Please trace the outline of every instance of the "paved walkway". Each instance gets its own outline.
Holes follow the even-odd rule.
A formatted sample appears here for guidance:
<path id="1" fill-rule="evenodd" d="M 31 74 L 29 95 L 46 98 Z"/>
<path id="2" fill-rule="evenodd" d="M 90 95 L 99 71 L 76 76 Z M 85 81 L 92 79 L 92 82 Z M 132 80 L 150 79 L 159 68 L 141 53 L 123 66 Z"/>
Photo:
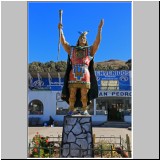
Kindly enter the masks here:
<path id="1" fill-rule="evenodd" d="M 121 136 L 125 141 L 126 137 L 126 135 L 127 133 L 130 138 L 131 144 L 132 147 L 132 130 L 128 130 L 128 128 L 113 128 L 97 127 L 93 127 L 93 134 L 95 134 L 97 138 L 98 137 L 117 137 Z M 47 136 L 58 137 L 58 135 L 62 136 L 62 127 L 28 127 L 28 141 L 33 139 L 32 138 L 37 134 L 37 131 L 40 135 L 44 136 Z"/>

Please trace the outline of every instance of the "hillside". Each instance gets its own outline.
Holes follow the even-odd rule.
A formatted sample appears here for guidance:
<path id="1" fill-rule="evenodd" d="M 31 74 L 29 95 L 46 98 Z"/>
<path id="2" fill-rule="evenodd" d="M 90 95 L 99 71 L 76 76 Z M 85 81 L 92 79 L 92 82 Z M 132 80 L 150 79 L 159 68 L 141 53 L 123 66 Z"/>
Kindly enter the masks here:
<path id="1" fill-rule="evenodd" d="M 95 69 L 98 70 L 131 70 L 131 60 L 126 61 L 116 60 L 111 59 L 111 60 L 106 61 L 102 62 L 95 62 Z"/>
<path id="2" fill-rule="evenodd" d="M 55 74 L 59 72 L 64 72 L 66 71 L 67 63 L 65 61 L 61 61 L 57 62 L 50 61 L 50 62 L 43 63 L 39 62 L 33 62 L 29 64 L 29 68 L 28 72 L 31 73 L 38 73 L 36 72 L 43 73 L 55 73 Z M 95 62 L 94 65 L 95 70 L 105 71 L 110 70 L 131 70 L 131 59 L 127 61 L 115 60 L 112 59 L 107 61 L 101 62 Z"/>

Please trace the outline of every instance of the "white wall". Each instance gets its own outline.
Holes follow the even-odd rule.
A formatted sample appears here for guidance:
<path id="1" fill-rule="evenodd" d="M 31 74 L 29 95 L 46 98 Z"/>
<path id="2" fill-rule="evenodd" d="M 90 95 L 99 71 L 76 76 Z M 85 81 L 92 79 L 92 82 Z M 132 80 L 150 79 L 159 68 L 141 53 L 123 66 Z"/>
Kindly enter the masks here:
<path id="1" fill-rule="evenodd" d="M 56 95 L 57 91 L 33 91 L 29 90 L 28 93 L 28 105 L 32 100 L 36 99 L 40 100 L 43 104 L 44 110 L 43 115 L 29 115 L 29 117 L 39 117 L 41 120 L 41 122 L 48 121 L 49 119 L 50 114 L 54 120 L 59 122 L 63 123 L 63 120 L 64 116 L 62 115 L 56 115 L 56 104 L 57 100 L 56 99 Z M 98 125 L 103 123 L 107 121 L 108 120 L 108 116 L 106 115 L 93 115 L 92 117 L 92 121 L 94 125 Z M 125 116 L 124 119 L 124 121 L 131 123 L 131 116 Z M 67 106 L 67 103 L 66 104 Z"/>
<path id="2" fill-rule="evenodd" d="M 49 119 L 50 114 L 53 117 L 56 113 L 56 93 L 53 91 L 28 91 L 28 106 L 29 104 L 32 100 L 36 99 L 40 100 L 43 104 L 44 110 L 43 115 L 29 115 L 29 117 L 40 117 L 40 118 L 42 122 L 44 121 L 48 121 Z"/>

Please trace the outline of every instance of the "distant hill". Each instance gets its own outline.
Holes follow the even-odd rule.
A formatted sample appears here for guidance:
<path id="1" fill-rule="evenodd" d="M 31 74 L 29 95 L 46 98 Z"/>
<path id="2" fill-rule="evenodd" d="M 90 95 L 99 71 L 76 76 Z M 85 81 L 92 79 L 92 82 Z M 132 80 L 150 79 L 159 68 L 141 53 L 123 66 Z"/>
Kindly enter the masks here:
<path id="1" fill-rule="evenodd" d="M 51 61 L 49 62 L 44 63 L 38 62 L 34 62 L 30 63 L 28 67 L 29 67 L 28 72 L 33 73 L 38 73 L 36 72 L 43 73 L 52 73 L 65 72 L 67 65 L 66 61 L 62 61 L 56 62 Z M 112 59 L 107 61 L 101 62 L 95 62 L 94 65 L 95 70 L 107 71 L 108 70 L 131 70 L 132 62 L 130 58 L 128 61 L 116 60 Z"/>
<path id="2" fill-rule="evenodd" d="M 95 70 L 131 70 L 131 59 L 127 60 L 129 61 L 116 60 L 112 59 L 107 61 L 101 62 L 95 62 Z"/>

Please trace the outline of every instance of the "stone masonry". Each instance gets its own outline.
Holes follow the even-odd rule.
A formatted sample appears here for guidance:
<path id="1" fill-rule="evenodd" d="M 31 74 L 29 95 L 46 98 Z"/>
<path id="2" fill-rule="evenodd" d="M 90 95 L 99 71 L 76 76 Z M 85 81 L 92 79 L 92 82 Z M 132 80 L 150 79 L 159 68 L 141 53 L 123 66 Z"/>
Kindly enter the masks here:
<path id="1" fill-rule="evenodd" d="M 73 116 L 64 116 L 63 130 L 62 135 L 61 153 L 61 157 L 93 157 L 93 151 L 91 150 L 93 147 L 92 128 L 92 121 L 91 116 L 86 116 L 77 115 Z"/>

